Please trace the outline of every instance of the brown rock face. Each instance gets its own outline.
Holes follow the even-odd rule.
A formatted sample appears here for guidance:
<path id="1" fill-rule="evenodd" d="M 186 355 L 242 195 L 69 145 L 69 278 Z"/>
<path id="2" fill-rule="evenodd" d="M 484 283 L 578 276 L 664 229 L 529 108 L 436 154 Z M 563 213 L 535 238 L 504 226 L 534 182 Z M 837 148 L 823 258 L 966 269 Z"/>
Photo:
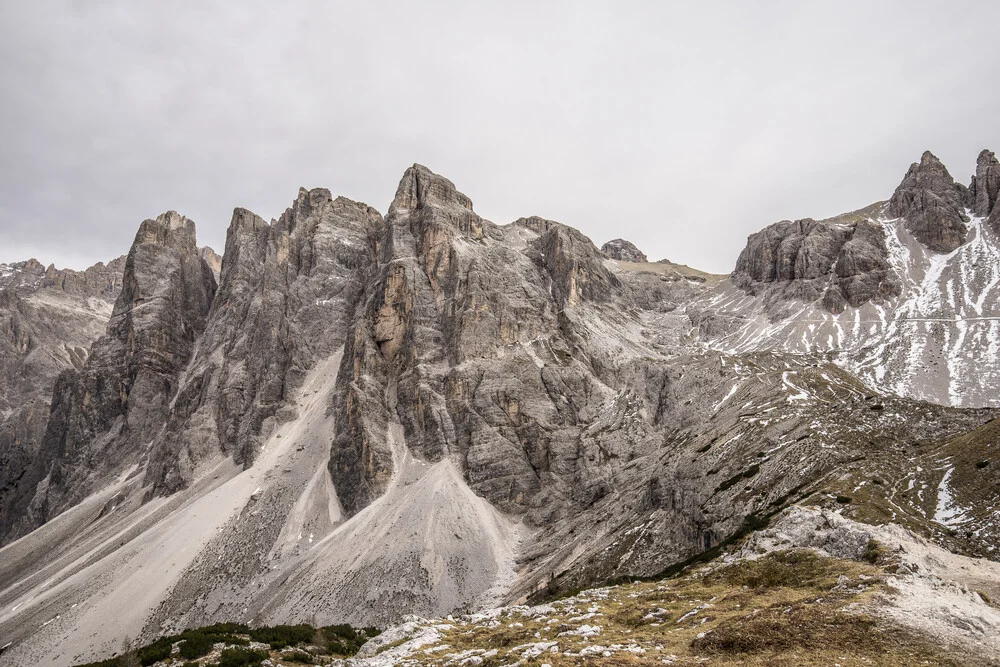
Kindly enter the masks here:
<path id="1" fill-rule="evenodd" d="M 942 163 L 928 151 L 923 154 L 920 162 L 912 164 L 903 180 L 897 188 L 889 203 L 889 212 L 891 216 L 904 218 L 908 229 L 920 242 L 933 251 L 945 253 L 953 251 L 965 242 L 968 229 L 966 225 L 968 218 L 965 212 L 968 195 L 967 189 L 956 183 Z"/>

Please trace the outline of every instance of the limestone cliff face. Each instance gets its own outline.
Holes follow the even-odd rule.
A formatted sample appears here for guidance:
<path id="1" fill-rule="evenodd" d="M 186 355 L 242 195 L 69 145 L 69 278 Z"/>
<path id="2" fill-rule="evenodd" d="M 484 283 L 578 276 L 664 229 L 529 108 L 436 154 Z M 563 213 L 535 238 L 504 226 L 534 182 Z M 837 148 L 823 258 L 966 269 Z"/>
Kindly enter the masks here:
<path id="1" fill-rule="evenodd" d="M 922 155 L 920 162 L 912 164 L 904 178 L 889 201 L 889 215 L 905 219 L 909 232 L 928 248 L 936 252 L 946 253 L 954 250 L 965 242 L 968 231 L 968 217 L 965 212 L 969 197 L 968 189 L 955 182 L 943 164 L 929 150 Z"/>
<path id="2" fill-rule="evenodd" d="M 969 198 L 971 202 L 974 215 L 986 218 L 993 231 L 1000 233 L 1000 206 L 997 206 L 997 201 L 1000 196 L 1000 165 L 993 151 L 983 149 L 978 157 L 976 173 L 973 177 L 969 190 Z"/>
<path id="3" fill-rule="evenodd" d="M 900 294 L 900 281 L 889 264 L 885 236 L 880 226 L 865 218 L 846 224 L 836 221 L 817 221 L 806 219 L 793 222 L 787 221 L 776 223 L 749 237 L 747 245 L 739 257 L 733 275 L 733 283 L 750 293 L 764 295 L 773 308 L 786 300 L 813 301 L 821 299 L 824 307 L 832 313 L 842 313 L 848 305 L 856 308 L 867 302 L 881 303 Z"/>
<path id="4" fill-rule="evenodd" d="M 343 197 L 333 198 L 327 189 L 301 190 L 290 208 L 276 221 L 269 223 L 245 209 L 236 209 L 228 232 L 218 291 L 197 353 L 184 377 L 165 430 L 154 444 L 149 478 L 157 492 L 173 492 L 189 483 L 199 464 L 221 454 L 232 457 L 240 465 L 250 465 L 258 454 L 262 438 L 285 417 L 280 412 L 307 372 L 318 360 L 330 356 L 343 345 L 365 275 L 375 260 L 374 240 L 383 223 L 379 212 Z"/>
<path id="5" fill-rule="evenodd" d="M 121 288 L 104 335 L 94 343 L 89 356 L 80 369 L 63 372 L 56 381 L 46 431 L 37 454 L 18 483 L 10 519 L 23 529 L 34 527 L 85 496 L 110 471 L 123 469 L 126 464 L 138 461 L 162 426 L 179 377 L 204 326 L 216 286 L 212 273 L 197 252 L 194 223 L 172 211 L 141 224 L 125 264 Z"/>
<path id="6" fill-rule="evenodd" d="M 917 447 L 928 457 L 997 416 L 996 410 L 968 410 L 925 404 L 864 383 L 820 352 L 753 347 L 792 321 L 787 340 L 812 344 L 873 336 L 879 326 L 909 326 L 907 317 L 887 317 L 911 264 L 928 281 L 949 282 L 926 267 L 948 268 L 880 204 L 839 218 L 778 223 L 751 237 L 731 281 L 673 264 L 612 260 L 577 229 L 534 216 L 500 226 L 482 218 L 451 181 L 416 164 L 405 171 L 385 220 L 376 210 L 321 189 L 302 190 L 282 216 L 270 223 L 242 208 L 234 212 L 216 286 L 211 256 L 197 249 L 191 223 L 171 213 L 140 227 L 106 334 L 56 388 L 42 450 L 16 483 L 18 531 L 38 524 L 100 486 L 77 510 L 8 547 L 14 565 L 0 570 L 0 608 L 25 607 L 0 618 L 0 634 L 21 640 L 61 612 L 51 630 L 101 652 L 92 636 L 127 593 L 117 582 L 142 582 L 144 605 L 127 631 L 153 635 L 220 620 L 384 623 L 411 612 L 440 614 L 624 575 L 651 575 L 728 540 L 789 503 L 808 496 L 833 505 L 830 484 L 863 459 L 866 478 L 895 474 Z M 969 222 L 970 240 L 955 257 L 992 248 L 977 217 Z M 998 285 L 982 255 L 970 256 L 963 268 L 982 267 L 975 284 Z M 55 591 L 36 596 L 40 568 L 61 573 Z M 737 325 L 705 334 L 706 312 L 726 314 Z M 7 324 L 11 349 L 24 348 L 24 323 Z M 953 303 L 988 309 L 993 302 L 956 298 Z M 913 298 L 923 304 L 931 286 L 922 283 Z M 802 318 L 775 316 L 790 303 Z M 894 328 L 893 342 L 915 336 Z M 911 515 L 928 524 L 927 506 Z M 973 535 L 966 544 L 988 546 Z"/>
<path id="7" fill-rule="evenodd" d="M 560 456 L 576 458 L 570 436 L 551 439 L 549 430 L 574 429 L 575 410 L 560 393 L 568 385 L 581 388 L 586 384 L 582 363 L 571 360 L 575 332 L 563 312 L 584 304 L 605 302 L 622 283 L 602 265 L 603 256 L 584 235 L 559 223 L 530 217 L 501 228 L 475 215 L 470 199 L 455 190 L 453 183 L 416 164 L 404 174 L 388 216 L 376 275 L 366 289 L 367 298 L 347 345 L 336 410 L 347 417 L 337 431 L 329 466 L 343 506 L 354 513 L 379 496 L 394 472 L 393 456 L 385 434 L 392 423 L 401 424 L 408 449 L 431 462 L 450 456 L 460 463 L 472 488 L 502 508 L 520 512 L 540 503 L 541 479 Z M 571 467 L 559 473 L 572 476 Z"/>
<path id="8" fill-rule="evenodd" d="M 115 299 L 121 287 L 125 256 L 106 264 L 99 263 L 82 272 L 45 267 L 35 260 L 0 266 L 0 535 L 18 519 L 12 504 L 19 484 L 37 453 L 48 420 L 52 391 L 59 373 L 65 370 L 82 368 L 89 354 L 91 345 L 104 332 Z"/>

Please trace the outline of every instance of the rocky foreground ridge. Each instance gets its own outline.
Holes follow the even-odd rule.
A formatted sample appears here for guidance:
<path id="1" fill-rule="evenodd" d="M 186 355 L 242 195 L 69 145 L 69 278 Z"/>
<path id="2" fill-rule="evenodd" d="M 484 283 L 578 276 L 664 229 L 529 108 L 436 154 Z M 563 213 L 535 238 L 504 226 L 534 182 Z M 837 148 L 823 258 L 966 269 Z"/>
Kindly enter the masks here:
<path id="1" fill-rule="evenodd" d="M 197 247 L 193 222 L 172 211 L 140 225 L 103 330 L 52 383 L 44 423 L 29 434 L 1 494 L 0 638 L 13 643 L 0 662 L 65 665 L 109 656 L 128 643 L 215 622 L 385 625 L 411 613 L 430 618 L 518 601 L 537 601 L 614 577 L 654 575 L 743 535 L 789 504 L 806 501 L 871 522 L 895 522 L 966 554 L 993 559 L 1000 528 L 996 519 L 995 404 L 989 389 L 999 345 L 993 312 L 1000 277 L 995 260 L 996 159 L 983 152 L 972 188 L 961 188 L 929 153 L 911 168 L 891 200 L 832 220 L 781 222 L 751 237 L 732 277 L 715 276 L 664 261 L 652 263 L 626 240 L 598 247 L 571 226 L 531 216 L 500 226 L 480 217 L 453 183 L 417 164 L 406 171 L 387 214 L 322 189 L 303 190 L 280 218 L 269 222 L 242 208 L 234 211 L 222 260 Z"/>

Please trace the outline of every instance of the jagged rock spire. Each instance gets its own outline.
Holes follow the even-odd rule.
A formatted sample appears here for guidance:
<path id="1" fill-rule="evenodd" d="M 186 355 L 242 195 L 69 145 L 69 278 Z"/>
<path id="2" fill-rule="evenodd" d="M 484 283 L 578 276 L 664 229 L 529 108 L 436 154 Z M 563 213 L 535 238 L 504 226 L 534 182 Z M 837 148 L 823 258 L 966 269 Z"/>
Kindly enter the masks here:
<path id="1" fill-rule="evenodd" d="M 923 245 L 936 252 L 951 252 L 966 241 L 968 217 L 965 212 L 968 190 L 956 183 L 941 161 L 929 151 L 925 151 L 919 163 L 913 163 L 889 202 L 889 214 L 905 219 L 907 228 Z"/>
<path id="2" fill-rule="evenodd" d="M 471 199 L 459 191 L 450 180 L 433 172 L 425 166 L 415 163 L 405 171 L 397 189 L 394 199 L 390 208 L 390 214 L 401 209 L 414 209 L 427 204 L 447 207 L 458 207 L 471 211 L 473 207 Z"/>
<path id="3" fill-rule="evenodd" d="M 993 151 L 985 149 L 978 155 L 976 173 L 973 177 L 969 190 L 974 214 L 981 217 L 989 217 L 993 215 L 1000 223 L 1000 214 L 994 215 L 997 200 L 1000 193 L 1000 165 Z"/>

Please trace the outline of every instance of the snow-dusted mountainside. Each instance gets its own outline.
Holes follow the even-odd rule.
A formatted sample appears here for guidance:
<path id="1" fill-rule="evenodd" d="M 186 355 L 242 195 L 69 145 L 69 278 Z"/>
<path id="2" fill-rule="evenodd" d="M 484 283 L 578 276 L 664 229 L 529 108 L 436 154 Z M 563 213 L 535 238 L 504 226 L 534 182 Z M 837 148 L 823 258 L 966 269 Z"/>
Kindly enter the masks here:
<path id="1" fill-rule="evenodd" d="M 844 257 L 813 252 L 810 258 L 820 257 L 814 274 L 776 276 L 771 282 L 747 281 L 739 266 L 733 277 L 689 307 L 702 339 L 711 348 L 739 354 L 757 350 L 778 350 L 796 354 L 820 354 L 856 373 L 872 387 L 921 400 L 964 407 L 997 406 L 1000 401 L 994 389 L 1000 382 L 1000 229 L 993 221 L 995 194 L 975 210 L 975 198 L 967 195 L 952 213 L 965 219 L 961 243 L 935 250 L 919 241 L 906 217 L 898 215 L 891 202 L 876 204 L 860 211 L 819 223 L 803 236 L 807 239 L 819 238 L 821 228 L 837 229 L 850 238 L 859 225 L 873 227 L 883 246 L 861 262 L 861 275 L 879 273 L 871 299 L 855 304 L 831 302 L 828 290 L 844 278 Z M 980 173 L 999 169 L 991 152 L 980 155 Z M 810 247 L 806 240 L 791 259 L 801 265 Z M 821 283 L 810 290 L 799 286 L 812 280 Z M 937 160 L 924 156 L 923 169 Z M 745 254 L 753 251 L 753 238 Z"/>
<path id="2" fill-rule="evenodd" d="M 1000 237 L 980 217 L 970 216 L 968 241 L 949 253 L 936 253 L 919 244 L 900 219 L 888 218 L 883 205 L 873 212 L 872 218 L 885 232 L 889 264 L 900 280 L 900 295 L 877 304 L 871 302 L 833 314 L 818 301 L 784 303 L 785 312 L 772 316 L 763 296 L 746 293 L 728 281 L 693 307 L 702 313 L 703 340 L 712 348 L 738 354 L 756 350 L 780 350 L 795 354 L 823 354 L 860 375 L 870 386 L 922 400 L 965 407 L 996 406 L 1000 401 L 994 389 L 1000 382 L 1000 250 Z M 726 320 L 722 332 L 712 328 L 721 320 Z"/>
<path id="3" fill-rule="evenodd" d="M 108 656 L 129 642 L 215 621 L 388 624 L 412 613 L 429 617 L 549 596 L 620 576 L 651 576 L 737 538 L 789 505 L 805 501 L 866 520 L 898 522 L 972 556 L 992 557 L 997 542 L 993 410 L 986 388 L 996 369 L 992 330 L 997 274 L 992 154 L 983 154 L 973 188 L 958 187 L 931 155 L 912 167 L 892 200 L 834 220 L 781 222 L 751 237 L 732 277 L 716 276 L 664 261 L 653 263 L 620 238 L 600 249 L 573 227 L 532 216 L 501 226 L 481 218 L 453 183 L 417 164 L 405 172 L 387 214 L 322 189 L 302 190 L 280 218 L 269 222 L 242 208 L 234 212 L 222 260 L 197 246 L 194 223 L 173 211 L 141 223 L 103 332 L 49 388 L 49 411 L 28 457 L 11 468 L 9 488 L 0 499 L 0 645 L 12 641 L 0 664 L 64 665 Z"/>

